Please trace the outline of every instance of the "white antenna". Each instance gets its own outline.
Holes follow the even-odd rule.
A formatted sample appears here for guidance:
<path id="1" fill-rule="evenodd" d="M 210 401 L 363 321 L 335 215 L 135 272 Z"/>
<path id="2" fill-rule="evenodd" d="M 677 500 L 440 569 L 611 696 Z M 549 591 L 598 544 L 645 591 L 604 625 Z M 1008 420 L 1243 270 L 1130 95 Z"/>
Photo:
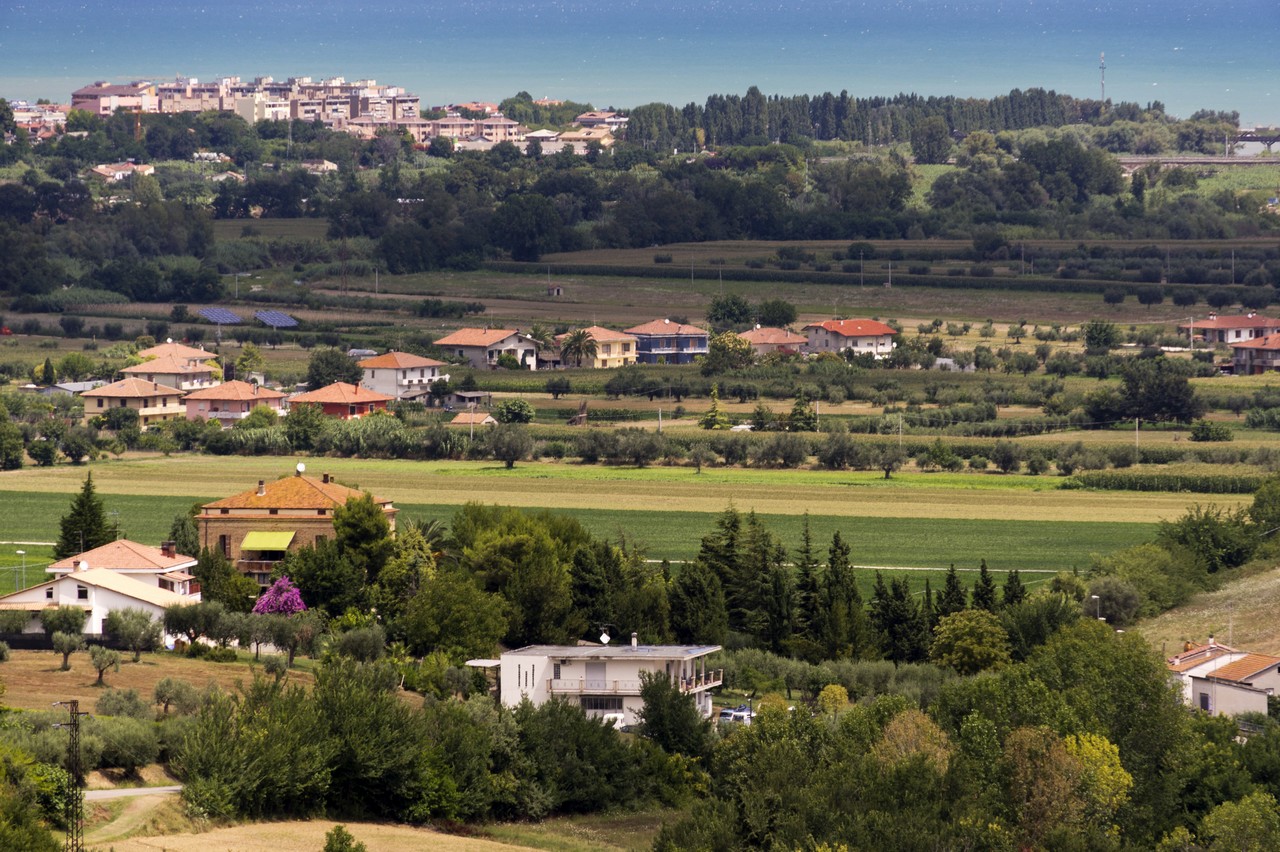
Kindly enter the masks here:
<path id="1" fill-rule="evenodd" d="M 1105 105 L 1106 100 L 1105 91 L 1105 52 L 1100 52 L 1100 82 L 1101 102 Z"/>

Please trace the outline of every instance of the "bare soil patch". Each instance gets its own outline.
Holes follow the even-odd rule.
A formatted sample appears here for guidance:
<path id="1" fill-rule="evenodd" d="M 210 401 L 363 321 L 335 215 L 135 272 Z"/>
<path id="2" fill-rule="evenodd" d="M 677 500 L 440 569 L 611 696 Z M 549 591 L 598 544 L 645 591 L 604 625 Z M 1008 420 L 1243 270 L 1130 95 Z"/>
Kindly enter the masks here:
<path id="1" fill-rule="evenodd" d="M 247 824 L 203 832 L 117 840 L 88 847 L 94 849 L 111 849 L 117 852 L 254 852 L 312 852 L 324 846 L 325 836 L 337 823 L 327 820 L 313 820 Z M 445 852 L 492 852 L 522 848 L 484 839 L 449 835 L 423 828 L 365 823 L 343 823 L 351 834 L 370 849 L 380 852 L 406 852 L 430 849 Z"/>

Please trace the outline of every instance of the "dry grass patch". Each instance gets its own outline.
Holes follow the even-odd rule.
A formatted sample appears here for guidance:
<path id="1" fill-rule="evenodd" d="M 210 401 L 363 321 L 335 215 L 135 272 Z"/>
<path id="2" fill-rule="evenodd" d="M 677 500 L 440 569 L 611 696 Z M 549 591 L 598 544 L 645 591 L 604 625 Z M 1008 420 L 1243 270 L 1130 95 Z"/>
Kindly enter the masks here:
<path id="1" fill-rule="evenodd" d="M 1276 601 L 1280 599 L 1280 566 L 1230 582 L 1221 589 L 1196 595 L 1186 604 L 1140 624 L 1136 629 L 1155 647 L 1168 656 L 1180 651 L 1185 641 L 1204 642 L 1211 633 L 1220 641 L 1252 652 L 1280 655 L 1280 623 L 1275 616 Z"/>
<path id="2" fill-rule="evenodd" d="M 60 672 L 61 655 L 52 651 L 18 651 L 11 651 L 10 661 L 0 664 L 0 678 L 6 687 L 2 702 L 9 707 L 32 710 L 47 710 L 56 701 L 79 700 L 83 708 L 91 711 L 104 689 L 95 685 L 97 675 L 84 651 L 71 656 L 71 671 Z M 129 662 L 131 655 L 126 655 L 119 672 L 107 671 L 106 686 L 122 689 L 136 689 L 144 701 L 150 701 L 156 683 L 164 677 L 186 680 L 199 690 L 212 682 L 225 690 L 234 690 L 238 683 L 248 683 L 253 677 L 247 663 L 211 663 L 167 653 L 144 654 L 140 663 Z M 310 674 L 294 670 L 288 676 L 293 681 L 308 684 L 313 680 Z"/>

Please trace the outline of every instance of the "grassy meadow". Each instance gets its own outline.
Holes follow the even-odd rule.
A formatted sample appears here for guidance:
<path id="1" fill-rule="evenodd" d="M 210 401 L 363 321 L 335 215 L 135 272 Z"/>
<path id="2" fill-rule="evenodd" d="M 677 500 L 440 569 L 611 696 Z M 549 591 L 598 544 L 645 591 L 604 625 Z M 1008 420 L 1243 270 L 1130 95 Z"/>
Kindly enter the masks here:
<path id="1" fill-rule="evenodd" d="M 855 565 L 919 569 L 905 572 L 919 589 L 926 578 L 937 584 L 948 564 L 973 571 L 984 558 L 994 571 L 1050 572 L 1088 565 L 1091 556 L 1150 540 L 1160 520 L 1179 517 L 1197 499 L 1195 495 L 1057 489 L 1057 477 L 899 473 L 889 480 L 874 472 L 788 471 L 673 467 L 632 468 L 556 463 L 522 463 L 511 472 L 492 462 L 416 462 L 345 459 L 133 456 L 79 467 L 30 468 L 0 475 L 0 542 L 53 542 L 58 521 L 88 472 L 122 534 L 149 543 L 164 539 L 174 516 L 194 505 L 253 488 L 258 480 L 288 476 L 301 459 L 312 473 L 330 472 L 341 481 L 394 500 L 402 518 L 449 518 L 466 501 L 567 512 L 595 534 L 636 544 L 650 560 L 691 560 L 725 508 L 757 513 L 791 550 L 797 547 L 808 512 L 815 548 L 822 554 L 837 530 L 851 544 Z M 16 548 L 27 550 L 28 582 L 35 581 L 34 565 L 49 558 L 47 546 L 0 544 L 0 588 L 18 583 Z M 1231 506 L 1248 502 L 1248 496 L 1214 495 L 1213 502 Z M 875 576 L 866 570 L 862 582 L 868 589 Z"/>

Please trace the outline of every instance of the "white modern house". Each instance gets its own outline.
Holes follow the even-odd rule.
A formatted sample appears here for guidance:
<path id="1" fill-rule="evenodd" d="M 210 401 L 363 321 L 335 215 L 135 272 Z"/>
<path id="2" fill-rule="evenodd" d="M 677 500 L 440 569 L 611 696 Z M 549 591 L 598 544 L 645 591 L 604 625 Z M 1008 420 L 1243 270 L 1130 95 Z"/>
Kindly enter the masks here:
<path id="1" fill-rule="evenodd" d="M 708 657 L 721 650 L 720 646 L 639 645 L 633 633 L 630 645 L 593 645 L 571 646 L 533 645 L 503 653 L 499 660 L 499 698 L 505 706 L 514 707 L 526 699 L 537 705 L 558 697 L 579 705 L 591 717 L 610 717 L 623 725 L 634 724 L 643 705 L 641 698 L 641 672 L 662 673 L 679 687 L 682 692 L 693 695 L 703 717 L 710 717 L 712 709 L 710 690 L 723 682 L 723 670 L 708 667 Z M 473 661 L 473 664 L 491 664 L 495 661 Z"/>
<path id="2" fill-rule="evenodd" d="M 357 362 L 365 374 L 361 384 L 367 389 L 401 399 L 428 390 L 432 384 L 438 381 L 449 381 L 449 375 L 440 370 L 447 365 L 440 361 L 402 352 L 393 351 L 377 356 Z"/>
<path id="3" fill-rule="evenodd" d="M 889 356 L 894 348 L 893 338 L 896 333 L 893 328 L 876 320 L 866 319 L 842 319 L 809 324 L 804 327 L 808 342 L 808 350 L 812 353 L 853 351 L 858 354 L 868 353 L 877 359 Z"/>
<path id="4" fill-rule="evenodd" d="M 197 599 L 175 593 L 109 569 L 88 567 L 82 562 L 78 570 L 62 575 L 35 586 L 0 597 L 0 610 L 28 612 L 30 618 L 22 633 L 41 633 L 42 628 L 39 616 L 43 610 L 66 606 L 77 607 L 87 611 L 84 634 L 97 635 L 104 633 L 104 623 L 110 612 L 130 608 L 143 610 L 158 620 L 162 619 L 165 608 L 172 605 L 194 603 Z"/>

